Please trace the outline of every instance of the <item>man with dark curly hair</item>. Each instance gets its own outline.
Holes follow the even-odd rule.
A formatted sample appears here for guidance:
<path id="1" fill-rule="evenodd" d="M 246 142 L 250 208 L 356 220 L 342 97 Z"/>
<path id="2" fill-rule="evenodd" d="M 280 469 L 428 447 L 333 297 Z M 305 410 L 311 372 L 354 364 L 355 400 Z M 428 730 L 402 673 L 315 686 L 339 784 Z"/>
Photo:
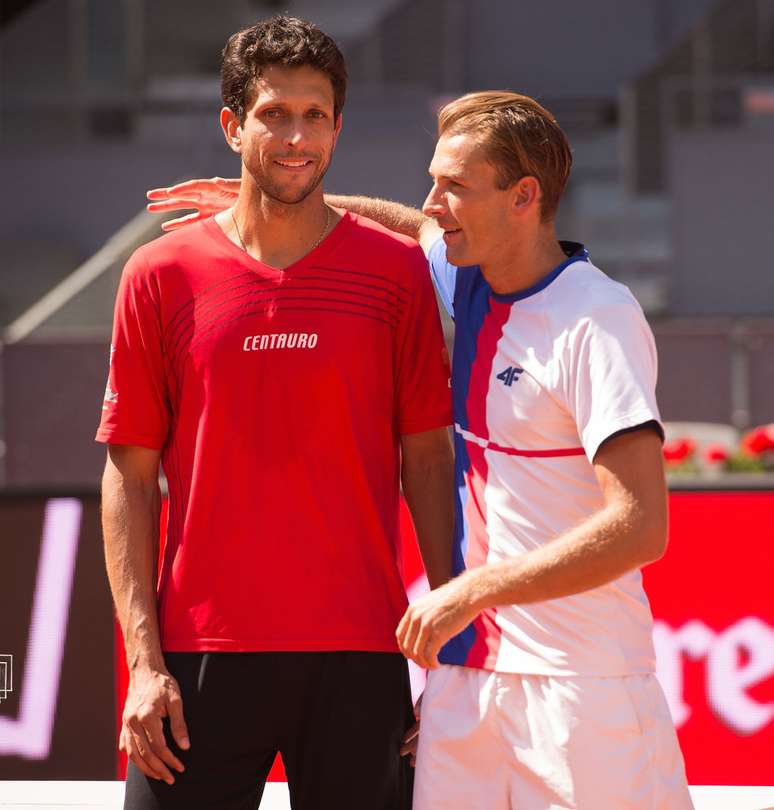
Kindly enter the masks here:
<path id="1" fill-rule="evenodd" d="M 223 53 L 221 125 L 229 146 L 242 160 L 241 187 L 234 204 L 216 216 L 142 246 L 127 263 L 117 298 L 109 383 L 97 438 L 110 446 L 103 482 L 103 516 L 108 574 L 125 640 L 130 679 L 119 745 L 130 757 L 125 808 L 255 808 L 277 751 L 285 763 L 293 807 L 302 810 L 395 810 L 411 804 L 412 770 L 399 748 L 413 717 L 406 661 L 399 653 L 394 631 L 407 605 L 398 564 L 399 480 L 412 513 L 430 583 L 437 587 L 450 576 L 453 517 L 449 369 L 426 260 L 416 242 L 325 202 L 321 185 L 339 134 L 346 87 L 345 63 L 334 42 L 313 25 L 293 18 L 277 17 L 232 35 Z M 158 565 L 158 470 L 161 462 L 170 486 L 167 542 Z"/>

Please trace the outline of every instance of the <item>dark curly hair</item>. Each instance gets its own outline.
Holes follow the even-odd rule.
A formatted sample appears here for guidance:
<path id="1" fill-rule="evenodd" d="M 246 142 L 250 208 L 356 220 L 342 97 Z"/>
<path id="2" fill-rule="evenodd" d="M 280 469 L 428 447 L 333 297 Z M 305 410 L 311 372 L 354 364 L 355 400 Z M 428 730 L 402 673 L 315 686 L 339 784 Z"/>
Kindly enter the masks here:
<path id="1" fill-rule="evenodd" d="M 255 96 L 254 81 L 261 76 L 263 68 L 270 65 L 278 65 L 290 67 L 310 66 L 325 74 L 331 80 L 334 96 L 334 118 L 338 118 L 344 106 L 347 82 L 347 72 L 344 59 L 335 41 L 310 22 L 286 15 L 277 15 L 253 26 L 239 31 L 230 37 L 222 53 L 221 74 L 221 89 L 223 104 L 231 109 L 243 124 L 246 111 L 251 105 Z"/>

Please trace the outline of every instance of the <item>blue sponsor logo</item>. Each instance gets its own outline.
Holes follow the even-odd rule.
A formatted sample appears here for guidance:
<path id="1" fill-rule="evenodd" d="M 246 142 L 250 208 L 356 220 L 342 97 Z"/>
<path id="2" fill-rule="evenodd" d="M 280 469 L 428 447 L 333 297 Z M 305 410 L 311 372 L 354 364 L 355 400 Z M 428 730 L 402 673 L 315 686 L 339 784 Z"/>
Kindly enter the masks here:
<path id="1" fill-rule="evenodd" d="M 495 376 L 507 386 L 510 387 L 514 382 L 518 381 L 519 377 L 524 371 L 524 369 L 516 366 L 510 366 Z"/>

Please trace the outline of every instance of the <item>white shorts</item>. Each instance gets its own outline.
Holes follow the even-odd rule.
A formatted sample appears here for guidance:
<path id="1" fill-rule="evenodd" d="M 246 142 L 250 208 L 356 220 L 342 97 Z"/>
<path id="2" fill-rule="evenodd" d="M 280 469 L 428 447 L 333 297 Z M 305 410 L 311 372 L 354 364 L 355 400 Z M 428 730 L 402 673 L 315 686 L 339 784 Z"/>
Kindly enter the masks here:
<path id="1" fill-rule="evenodd" d="M 655 675 L 637 675 L 622 677 L 556 677 L 497 673 L 455 666 L 444 666 L 430 672 L 422 703 L 413 810 L 665 810 L 692 810 L 681 753 L 667 705 Z"/>

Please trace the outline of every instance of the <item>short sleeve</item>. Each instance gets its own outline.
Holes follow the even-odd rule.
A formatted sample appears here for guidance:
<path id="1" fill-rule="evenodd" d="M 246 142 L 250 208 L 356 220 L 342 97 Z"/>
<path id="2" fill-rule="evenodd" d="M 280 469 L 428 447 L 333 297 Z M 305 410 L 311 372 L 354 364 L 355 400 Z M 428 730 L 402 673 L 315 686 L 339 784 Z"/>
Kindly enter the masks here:
<path id="1" fill-rule="evenodd" d="M 582 444 L 589 461 L 593 460 L 601 444 L 618 432 L 653 421 L 661 425 L 656 399 L 657 357 L 653 335 L 637 302 L 632 298 L 600 307 L 574 331 L 568 350 L 570 360 L 566 375 L 567 403 L 574 415 Z"/>
<path id="2" fill-rule="evenodd" d="M 411 286 L 407 303 L 396 330 L 396 395 L 398 430 L 401 435 L 436 429 L 452 423 L 452 411 L 449 360 L 443 337 L 438 309 L 424 255 L 418 247 L 411 255 Z"/>
<path id="3" fill-rule="evenodd" d="M 445 307 L 450 316 L 454 318 L 454 297 L 457 272 L 458 268 L 447 261 L 445 244 L 442 238 L 436 241 L 431 247 L 428 254 L 428 259 L 434 284 Z"/>
<path id="4" fill-rule="evenodd" d="M 145 262 L 139 253 L 135 252 L 123 270 L 115 307 L 108 381 L 102 406 L 102 414 L 95 440 L 106 443 L 141 446 L 160 450 L 165 444 L 169 428 L 169 411 L 157 290 Z"/>

